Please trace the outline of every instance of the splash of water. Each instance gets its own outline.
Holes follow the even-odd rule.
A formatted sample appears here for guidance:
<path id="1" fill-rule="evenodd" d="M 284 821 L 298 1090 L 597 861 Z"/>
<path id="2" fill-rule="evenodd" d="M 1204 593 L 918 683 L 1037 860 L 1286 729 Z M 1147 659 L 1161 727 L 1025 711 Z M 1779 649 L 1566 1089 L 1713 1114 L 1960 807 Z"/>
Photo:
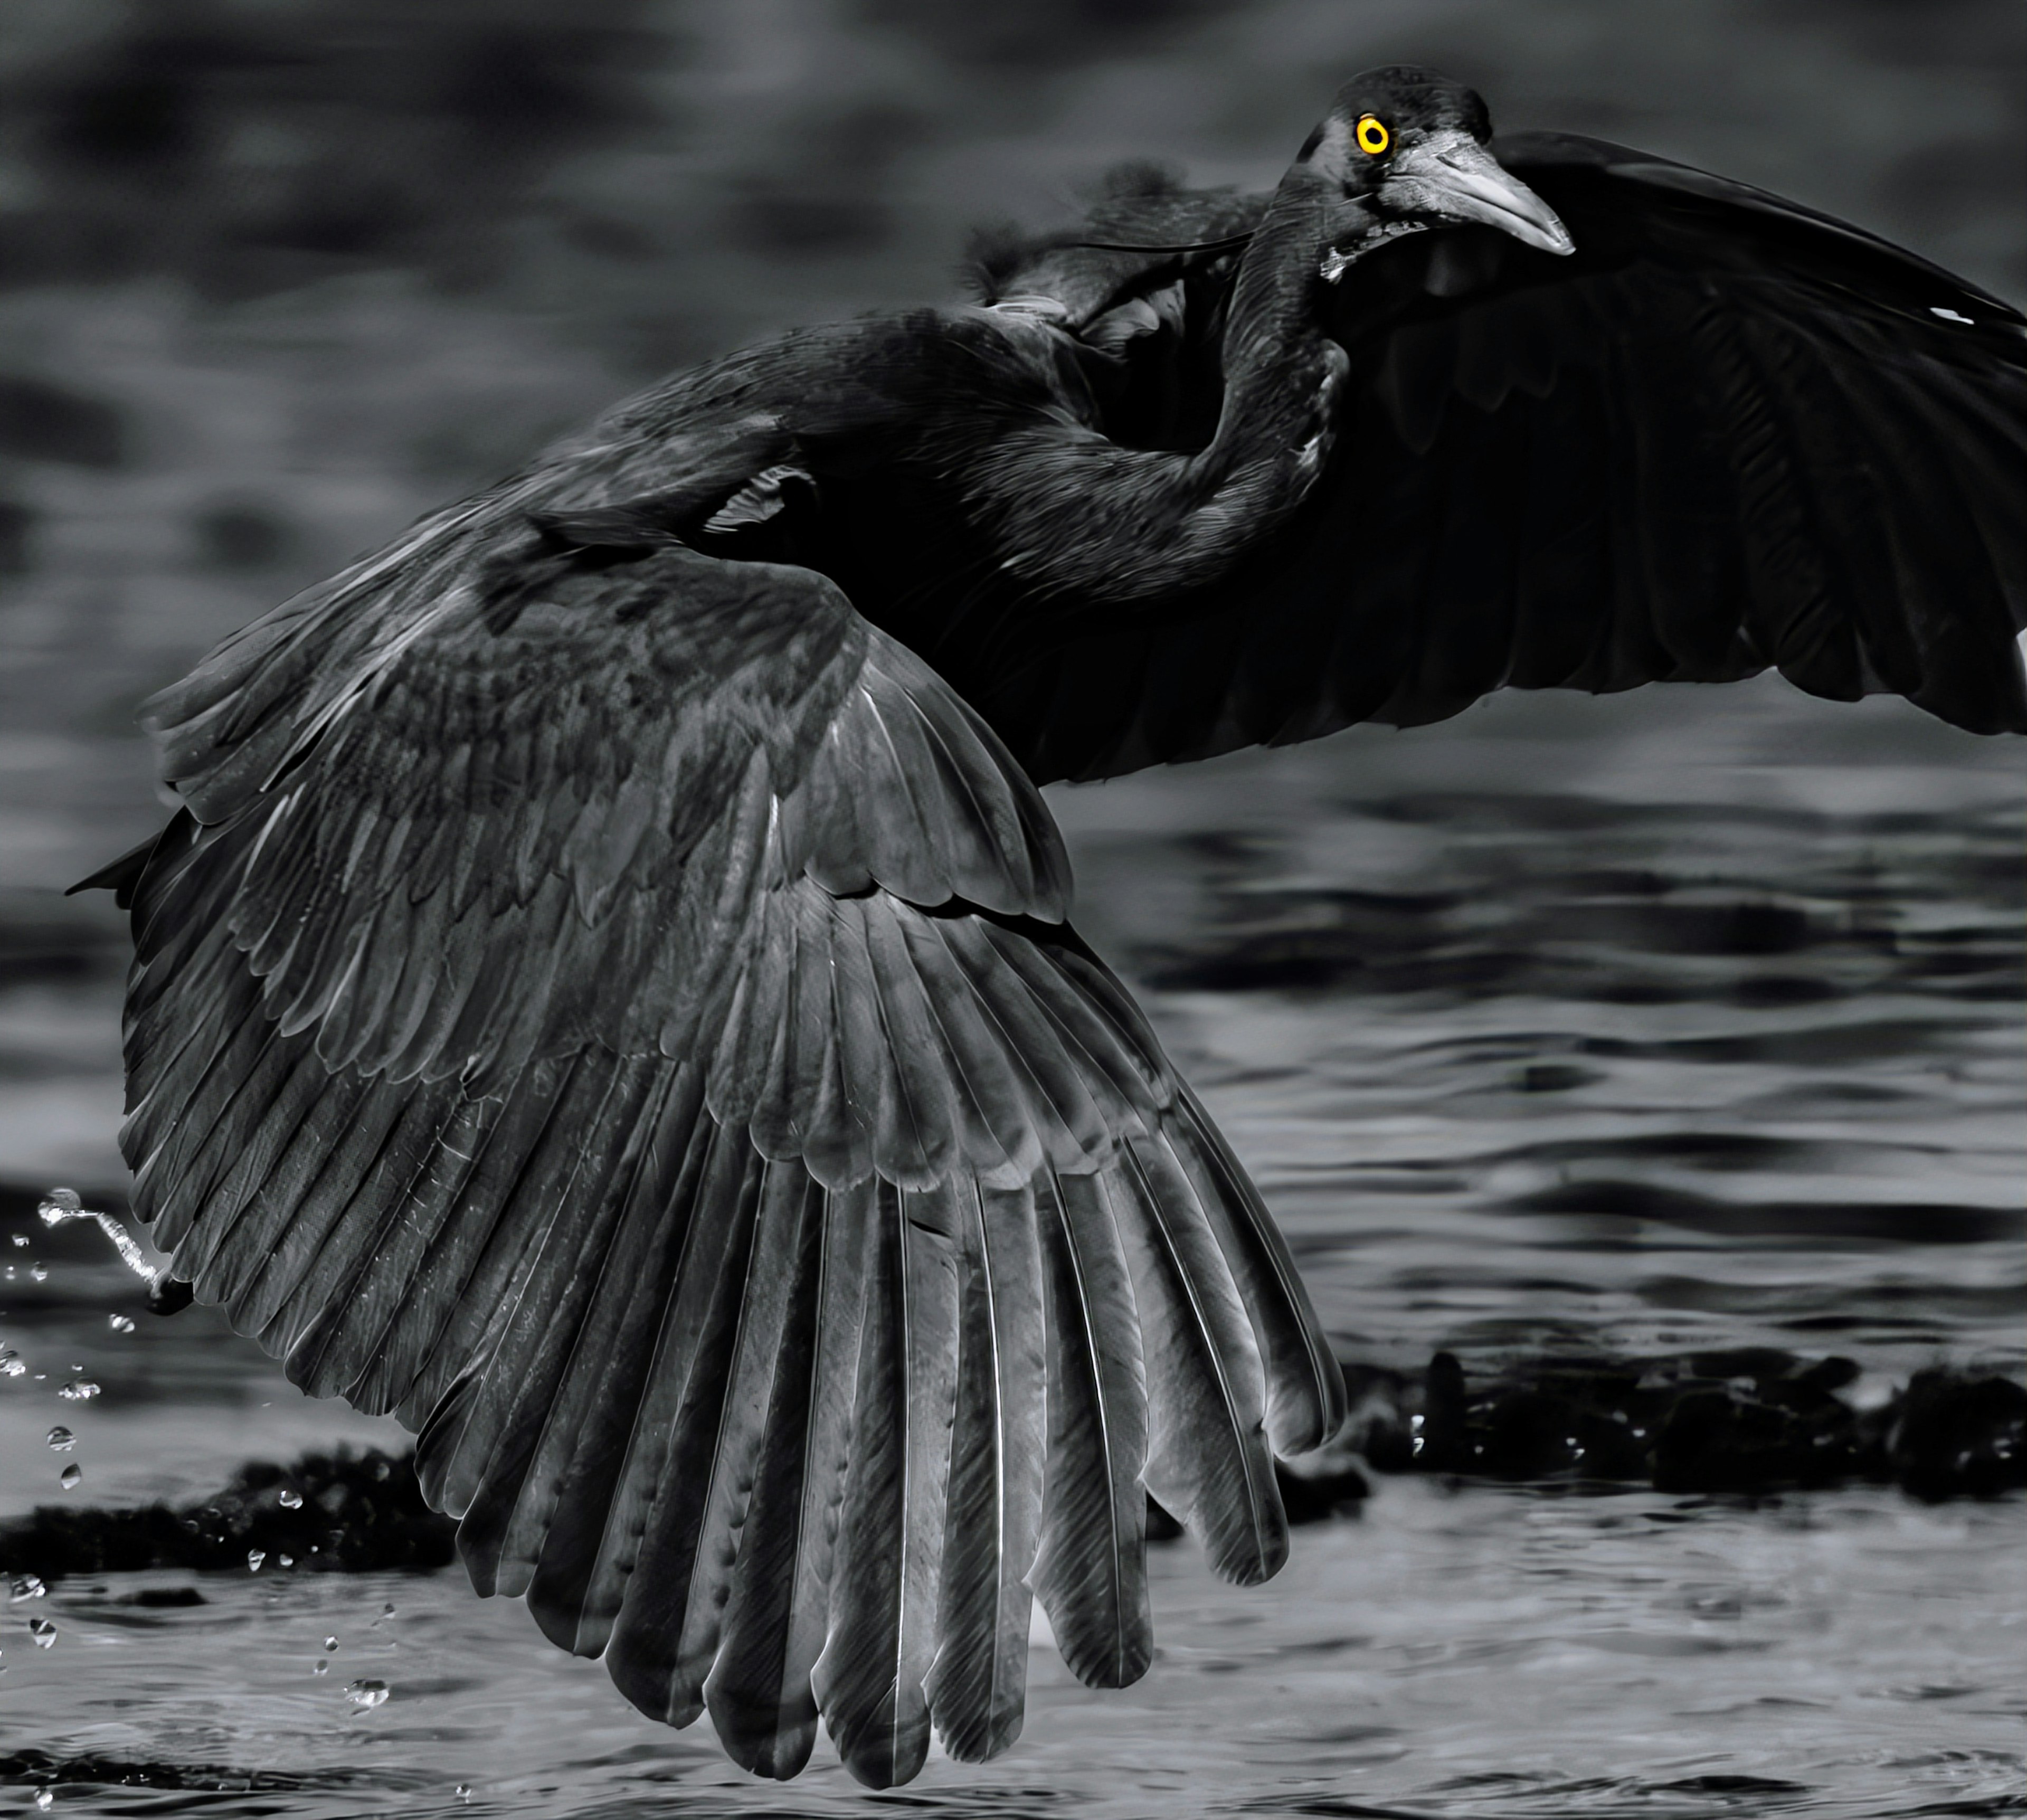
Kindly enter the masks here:
<path id="1" fill-rule="evenodd" d="M 153 1288 L 164 1275 L 163 1268 L 150 1264 L 144 1252 L 121 1222 L 104 1212 L 84 1208 L 77 1191 L 65 1187 L 53 1188 L 39 1204 L 38 1213 L 44 1225 L 52 1228 L 72 1220 L 87 1220 L 96 1224 L 113 1246 L 123 1262 Z"/>

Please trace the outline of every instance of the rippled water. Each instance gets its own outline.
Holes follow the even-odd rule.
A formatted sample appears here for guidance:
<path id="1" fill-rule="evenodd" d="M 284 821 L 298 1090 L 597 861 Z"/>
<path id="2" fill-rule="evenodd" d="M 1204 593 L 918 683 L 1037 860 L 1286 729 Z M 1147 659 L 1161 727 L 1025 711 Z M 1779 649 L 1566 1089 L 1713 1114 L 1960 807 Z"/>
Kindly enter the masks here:
<path id="1" fill-rule="evenodd" d="M 1571 1344 L 1632 1350 L 1763 1342 L 1858 1358 L 1863 1398 L 1937 1358 L 2020 1370 L 2027 1068 L 2021 1010 L 2022 802 L 2018 748 L 1962 738 L 1890 703 L 1834 710 L 1768 686 L 1582 703 L 1512 699 L 1414 735 L 1379 733 L 1054 796 L 1079 859 L 1085 928 L 1135 980 L 1290 1232 L 1327 1323 L 1351 1357 L 1412 1365 L 1446 1345 L 1475 1367 Z M 1187 1541 L 1155 1552 L 1156 1665 L 1134 1689 L 1093 1694 L 1037 1647 L 1025 1740 L 982 1770 L 936 1759 L 910 1789 L 868 1797 L 827 1756 L 786 1790 L 744 1781 L 701 1731 L 674 1735 L 631 1713 L 597 1667 L 553 1652 L 516 1608 L 471 1598 L 460 1576 L 207 1575 L 194 1607 L 135 1603 L 190 1575 L 65 1582 L 0 1614 L 0 1805 L 65 1774 L 152 1776 L 153 1789 L 58 1781 L 57 1813 L 786 1814 L 902 1805 L 972 1813 L 1714 1816 L 2027 1814 L 2027 1608 L 2023 1501 L 1923 1507 L 1894 1492 L 1859 1488 L 1752 1502 L 1382 1481 L 1360 1517 L 1300 1530 L 1289 1568 L 1265 1589 L 1218 1586 Z M 0 1250 L 0 1336 L 28 1368 L 0 1382 L 0 1514 L 36 1502 L 202 1495 L 246 1456 L 386 1428 L 301 1398 L 205 1310 L 116 1332 L 107 1316 L 136 1308 L 134 1283 L 76 1235 Z M 7 899 L 13 986 L 0 994 L 0 1178 L 113 1183 L 116 948 L 101 913 L 24 892 Z M 384 1680 L 384 1705 L 355 1706 L 347 1686 Z M 83 1403 L 54 1394 L 79 1375 L 104 1387 Z"/>

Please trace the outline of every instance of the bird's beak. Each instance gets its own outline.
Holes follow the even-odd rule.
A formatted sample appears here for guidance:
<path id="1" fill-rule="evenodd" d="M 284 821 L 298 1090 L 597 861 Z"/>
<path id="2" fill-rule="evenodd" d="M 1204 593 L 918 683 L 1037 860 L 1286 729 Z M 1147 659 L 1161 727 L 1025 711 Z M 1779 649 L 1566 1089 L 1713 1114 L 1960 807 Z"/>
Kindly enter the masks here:
<path id="1" fill-rule="evenodd" d="M 1461 131 L 1435 137 L 1399 153 L 1380 188 L 1378 199 L 1388 214 L 1449 223 L 1474 223 L 1496 227 L 1530 246 L 1560 256 L 1573 253 L 1575 244 L 1561 221 L 1540 198 L 1503 168 L 1482 146 Z"/>

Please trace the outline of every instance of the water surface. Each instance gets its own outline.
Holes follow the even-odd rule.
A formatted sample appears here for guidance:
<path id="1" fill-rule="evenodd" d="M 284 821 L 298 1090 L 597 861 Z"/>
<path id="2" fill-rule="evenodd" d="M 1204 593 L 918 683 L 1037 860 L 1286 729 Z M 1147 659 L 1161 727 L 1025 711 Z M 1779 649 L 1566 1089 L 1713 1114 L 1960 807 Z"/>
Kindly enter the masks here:
<path id="1" fill-rule="evenodd" d="M 1051 794 L 1078 859 L 1084 927 L 1132 979 L 1290 1231 L 1326 1322 L 1349 1357 L 1416 1366 L 1443 1345 L 1479 1369 L 1555 1349 L 1645 1350 L 1761 1342 L 1857 1358 L 1870 1397 L 1933 1360 L 2019 1370 L 2027 1065 L 2021 1013 L 2022 808 L 2017 755 L 1885 703 L 1832 709 L 1771 685 L 1582 703 L 1514 698 L 1412 735 L 1368 729 L 1323 745 Z M 1927 1506 L 1873 1487 L 1750 1501 L 1382 1479 L 1361 1517 L 1300 1530 L 1288 1569 L 1263 1589 L 1217 1585 L 1187 1541 L 1154 1553 L 1157 1660 L 1142 1685 L 1112 1695 L 1078 1687 L 1037 1630 L 1026 1737 L 984 1768 L 943 1761 L 889 1797 L 858 1792 L 822 1744 L 810 1773 L 785 1790 L 745 1781 L 700 1730 L 675 1735 L 633 1714 L 593 1665 L 555 1652 L 515 1605 L 473 1599 L 460 1575 L 326 1577 L 276 1569 L 201 1578 L 201 1606 L 141 1607 L 136 1593 L 194 1578 L 155 1574 L 66 1582 L 0 1616 L 0 1749 L 20 1803 L 53 1774 L 153 1776 L 153 1789 L 57 1782 L 56 1812 L 306 1815 L 863 1813 L 876 1804 L 967 1814 L 1884 1816 L 2027 1813 L 2024 1501 Z M 76 1239 L 4 1251 L 0 1336 L 31 1369 L 0 1382 L 0 1512 L 57 1498 L 201 1497 L 246 1457 L 390 1428 L 301 1398 L 208 1310 L 152 1321 L 119 1269 Z M 117 932 L 98 911 L 17 893 L 11 951 L 43 955 L 0 995 L 0 1174 L 27 1185 L 63 1168 L 87 1187 L 116 1183 Z M 82 740 L 67 760 L 116 776 L 124 748 Z M 361 1709 L 345 1689 L 384 1680 L 386 1704 Z M 103 1386 L 83 1403 L 56 1395 L 79 1375 Z M 43 1438 L 59 1419 L 78 1438 L 61 1456 Z"/>

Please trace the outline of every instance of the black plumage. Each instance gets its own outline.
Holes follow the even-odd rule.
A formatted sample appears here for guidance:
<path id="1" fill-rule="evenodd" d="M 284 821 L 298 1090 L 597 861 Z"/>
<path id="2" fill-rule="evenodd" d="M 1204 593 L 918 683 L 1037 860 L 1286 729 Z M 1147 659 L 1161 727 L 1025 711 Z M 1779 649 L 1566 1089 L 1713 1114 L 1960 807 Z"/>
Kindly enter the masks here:
<path id="1" fill-rule="evenodd" d="M 146 711 L 183 811 L 161 836 L 98 874 L 135 915 L 126 1036 L 136 1205 L 185 1280 L 282 1358 L 295 1383 L 413 1425 L 425 1495 L 452 1514 L 478 1589 L 523 1597 L 548 1637 L 593 1656 L 644 1711 L 678 1726 L 707 1712 L 737 1762 L 784 1778 L 807 1761 L 822 1715 L 852 1772 L 881 1786 L 914 1776 L 936 1730 L 953 1756 L 988 1758 L 1018 1736 L 1032 1600 L 1084 1680 L 1124 1685 L 1152 1659 L 1143 1539 L 1151 1490 L 1239 1582 L 1272 1575 L 1287 1548 L 1272 1459 L 1319 1445 L 1342 1417 L 1342 1384 L 1290 1259 L 1249 1181 L 1118 982 L 1068 927 L 1069 868 L 1036 783 L 1322 733 L 1359 719 L 1434 720 L 1497 686 L 1608 688 L 1779 669 L 1818 694 L 1891 688 L 1967 727 L 2027 728 L 2015 635 L 2027 613 L 2027 342 L 2007 306 L 1856 231 L 1733 184 L 1586 140 L 1494 141 L 1477 97 L 1419 72 L 1386 71 L 1351 84 L 1271 199 L 1122 186 L 1078 234 L 984 249 L 980 303 L 796 334 L 681 375 L 230 640 Z"/>

